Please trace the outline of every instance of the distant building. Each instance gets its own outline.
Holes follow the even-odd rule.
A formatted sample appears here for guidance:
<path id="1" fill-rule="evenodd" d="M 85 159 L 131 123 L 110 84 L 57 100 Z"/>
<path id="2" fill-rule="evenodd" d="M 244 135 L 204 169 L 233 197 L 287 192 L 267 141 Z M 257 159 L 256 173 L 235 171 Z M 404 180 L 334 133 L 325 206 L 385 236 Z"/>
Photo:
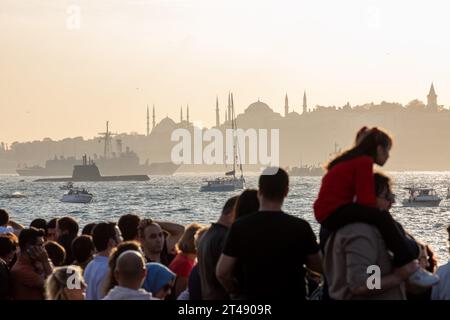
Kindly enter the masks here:
<path id="1" fill-rule="evenodd" d="M 437 95 L 436 95 L 433 83 L 432 83 L 430 88 L 429 93 L 427 96 L 427 108 L 431 110 L 437 110 L 439 106 L 438 107 L 437 100 Z"/>

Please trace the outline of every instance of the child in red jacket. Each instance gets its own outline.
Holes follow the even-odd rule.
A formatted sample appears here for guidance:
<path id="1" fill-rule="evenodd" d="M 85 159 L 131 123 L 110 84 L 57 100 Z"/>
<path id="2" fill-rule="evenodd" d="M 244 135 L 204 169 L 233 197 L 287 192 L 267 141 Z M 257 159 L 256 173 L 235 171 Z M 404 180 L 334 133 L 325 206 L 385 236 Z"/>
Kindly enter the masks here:
<path id="1" fill-rule="evenodd" d="M 375 127 L 371 129 L 364 127 L 357 134 L 355 146 L 338 156 L 327 165 L 327 172 L 323 178 L 318 197 L 314 204 L 314 211 L 316 219 L 327 232 L 333 232 L 341 227 L 352 223 L 359 222 L 371 224 L 377 227 L 386 243 L 387 248 L 394 254 L 393 265 L 397 268 L 395 274 L 406 281 L 408 277 L 410 282 L 420 286 L 432 286 L 438 282 L 439 278 L 420 268 L 415 256 L 410 250 L 404 237 L 389 212 L 376 209 L 376 199 L 374 186 L 373 163 L 383 167 L 389 157 L 392 141 L 388 134 Z"/>

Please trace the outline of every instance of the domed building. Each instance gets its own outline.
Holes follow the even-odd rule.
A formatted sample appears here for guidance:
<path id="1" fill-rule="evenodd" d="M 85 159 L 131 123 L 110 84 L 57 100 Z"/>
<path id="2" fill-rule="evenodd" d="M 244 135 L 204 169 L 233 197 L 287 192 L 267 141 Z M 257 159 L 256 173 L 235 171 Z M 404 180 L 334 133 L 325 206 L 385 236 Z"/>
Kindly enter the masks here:
<path id="1" fill-rule="evenodd" d="M 238 127 L 249 128 L 268 128 L 273 127 L 274 123 L 282 119 L 282 116 L 278 113 L 274 112 L 267 104 L 263 102 L 258 99 L 258 101 L 252 103 L 245 109 L 243 114 L 238 115 L 236 120 Z"/>
<path id="2" fill-rule="evenodd" d="M 152 133 L 153 134 L 158 134 L 170 132 L 177 128 L 177 124 L 170 118 L 167 116 L 163 119 L 153 128 Z"/>

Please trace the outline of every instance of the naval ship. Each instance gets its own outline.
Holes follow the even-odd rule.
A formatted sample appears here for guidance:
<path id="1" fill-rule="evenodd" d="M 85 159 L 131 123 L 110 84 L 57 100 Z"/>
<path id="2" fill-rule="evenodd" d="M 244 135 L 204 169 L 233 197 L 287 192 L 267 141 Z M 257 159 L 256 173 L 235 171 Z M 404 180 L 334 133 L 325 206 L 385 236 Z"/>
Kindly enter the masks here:
<path id="1" fill-rule="evenodd" d="M 104 141 L 104 155 L 99 157 L 94 155 L 93 160 L 101 173 L 104 175 L 135 175 L 139 174 L 148 175 L 173 175 L 180 166 L 171 162 L 157 162 L 141 164 L 138 155 L 128 147 L 122 153 L 122 141 L 116 138 L 116 152 L 111 152 L 111 143 L 113 134 L 109 130 L 109 124 L 107 121 L 106 132 L 99 133 Z M 74 166 L 82 165 L 83 160 L 72 157 L 63 158 L 62 156 L 58 158 L 55 155 L 55 159 L 46 160 L 45 167 L 39 166 L 26 167 L 17 169 L 16 172 L 21 176 L 68 176 L 72 174 Z"/>
<path id="2" fill-rule="evenodd" d="M 94 182 L 101 181 L 148 181 L 149 177 L 146 175 L 130 175 L 108 176 L 102 176 L 96 164 L 92 160 L 88 160 L 85 154 L 82 159 L 82 165 L 74 165 L 73 170 L 72 177 L 56 178 L 46 178 L 35 180 L 35 182 L 71 182 L 90 181 Z"/>

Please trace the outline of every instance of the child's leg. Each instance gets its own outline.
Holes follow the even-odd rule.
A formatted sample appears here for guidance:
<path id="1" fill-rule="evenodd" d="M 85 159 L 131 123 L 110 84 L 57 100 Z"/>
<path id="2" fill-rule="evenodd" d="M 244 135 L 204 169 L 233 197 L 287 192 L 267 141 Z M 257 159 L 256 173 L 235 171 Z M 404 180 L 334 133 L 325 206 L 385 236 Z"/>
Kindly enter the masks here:
<path id="1" fill-rule="evenodd" d="M 398 228 L 396 223 L 389 212 L 370 207 L 357 204 L 350 204 L 341 207 L 328 217 L 322 224 L 326 228 L 335 231 L 342 227 L 351 223 L 361 222 L 371 224 L 377 227 L 383 238 L 388 249 L 392 251 L 394 255 L 393 264 L 396 267 L 401 267 L 417 259 L 411 251 L 408 245 L 405 237 Z"/>

